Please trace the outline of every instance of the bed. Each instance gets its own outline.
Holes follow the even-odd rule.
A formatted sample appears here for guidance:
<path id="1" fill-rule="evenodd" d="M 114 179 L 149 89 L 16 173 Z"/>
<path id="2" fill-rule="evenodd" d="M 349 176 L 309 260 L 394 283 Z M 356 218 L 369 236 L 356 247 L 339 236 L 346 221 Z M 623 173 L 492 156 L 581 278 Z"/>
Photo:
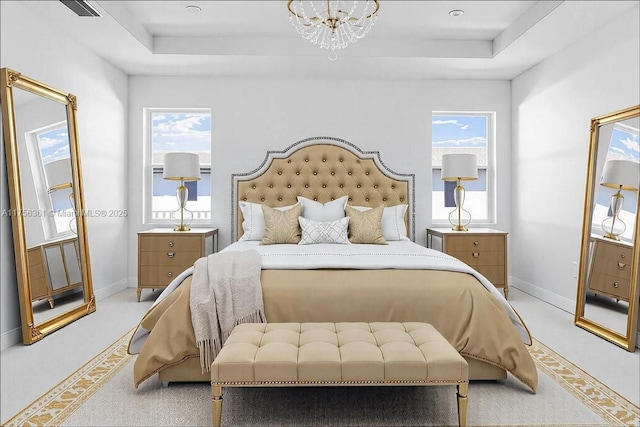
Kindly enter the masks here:
<path id="1" fill-rule="evenodd" d="M 342 139 L 321 137 L 300 141 L 281 151 L 269 151 L 261 165 L 251 172 L 232 175 L 231 226 L 233 243 L 222 251 L 258 250 L 263 258 L 260 278 L 266 319 L 270 322 L 425 322 L 433 324 L 469 362 L 470 379 L 505 379 L 508 371 L 535 392 L 538 380 L 535 365 L 526 347 L 532 341 L 526 326 L 504 298 L 484 277 L 466 265 L 445 254 L 415 244 L 414 175 L 394 173 L 383 163 L 378 152 L 366 152 Z M 185 382 L 210 381 L 209 373 L 202 372 L 192 327 L 189 306 L 190 271 L 186 271 L 172 282 L 142 320 L 129 345 L 129 353 L 138 355 L 134 367 L 134 386 L 157 374 L 162 382 Z M 387 244 L 304 244 L 260 245 L 264 224 L 260 222 L 259 207 L 265 205 L 282 211 L 303 201 L 306 210 L 322 215 L 346 198 L 348 207 L 357 207 L 360 212 L 376 208 L 383 211 L 382 230 Z M 351 211 L 352 226 L 358 214 Z"/>

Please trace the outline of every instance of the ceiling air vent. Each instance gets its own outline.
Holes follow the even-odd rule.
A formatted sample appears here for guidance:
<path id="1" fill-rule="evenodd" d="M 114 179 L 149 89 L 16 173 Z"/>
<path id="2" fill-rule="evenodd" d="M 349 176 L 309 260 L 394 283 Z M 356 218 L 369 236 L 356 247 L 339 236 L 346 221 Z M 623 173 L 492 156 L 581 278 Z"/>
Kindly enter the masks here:
<path id="1" fill-rule="evenodd" d="M 83 0 L 60 0 L 61 2 L 79 16 L 84 17 L 99 17 L 101 16 L 97 10 L 87 2 Z"/>

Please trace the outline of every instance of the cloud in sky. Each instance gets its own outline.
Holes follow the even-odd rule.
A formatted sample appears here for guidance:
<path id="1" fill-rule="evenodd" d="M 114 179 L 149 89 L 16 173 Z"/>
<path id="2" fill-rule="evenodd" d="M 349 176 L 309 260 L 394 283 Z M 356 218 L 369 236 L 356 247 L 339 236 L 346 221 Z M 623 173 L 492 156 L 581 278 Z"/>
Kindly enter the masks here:
<path id="1" fill-rule="evenodd" d="M 469 124 L 461 123 L 457 120 L 433 120 L 432 123 L 434 125 L 447 125 L 451 124 L 456 126 L 460 128 L 461 130 L 465 130 L 469 129 L 470 125 Z"/>
<path id="2" fill-rule="evenodd" d="M 633 136 L 635 137 L 629 137 L 622 139 L 618 141 L 629 150 L 638 153 L 640 153 L 640 145 L 638 136 Z"/>
<path id="3" fill-rule="evenodd" d="M 177 149 L 196 152 L 200 151 L 210 151 L 211 139 L 211 123 L 209 114 L 195 113 L 177 113 L 173 114 L 159 113 L 154 113 L 152 117 L 152 126 L 153 148 L 158 151 L 174 151 Z"/>

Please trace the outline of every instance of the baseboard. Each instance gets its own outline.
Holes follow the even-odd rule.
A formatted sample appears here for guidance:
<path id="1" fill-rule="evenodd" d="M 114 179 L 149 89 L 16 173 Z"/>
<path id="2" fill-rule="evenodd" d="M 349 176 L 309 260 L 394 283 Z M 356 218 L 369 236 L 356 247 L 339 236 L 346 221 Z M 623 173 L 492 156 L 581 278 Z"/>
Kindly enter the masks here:
<path id="1" fill-rule="evenodd" d="M 510 287 L 514 287 L 535 297 L 571 314 L 575 314 L 575 301 L 561 296 L 542 288 L 517 278 L 510 276 Z"/>
<path id="2" fill-rule="evenodd" d="M 18 344 L 22 342 L 22 331 L 21 326 L 12 330 L 8 331 L 4 333 L 0 336 L 0 351 L 3 351 L 8 348 L 14 345 Z"/>
<path id="3" fill-rule="evenodd" d="M 97 302 L 117 293 L 129 287 L 135 287 L 135 280 L 132 281 L 132 278 L 124 278 L 114 283 L 96 290 L 94 290 L 95 297 Z M 22 343 L 22 333 L 21 326 L 0 335 L 0 351 L 3 351 L 7 348 Z"/>
<path id="4" fill-rule="evenodd" d="M 129 287 L 130 287 L 130 278 L 127 277 L 120 280 L 107 286 L 103 287 L 99 289 L 94 289 L 94 293 L 97 301 L 99 301 L 109 297 Z"/>

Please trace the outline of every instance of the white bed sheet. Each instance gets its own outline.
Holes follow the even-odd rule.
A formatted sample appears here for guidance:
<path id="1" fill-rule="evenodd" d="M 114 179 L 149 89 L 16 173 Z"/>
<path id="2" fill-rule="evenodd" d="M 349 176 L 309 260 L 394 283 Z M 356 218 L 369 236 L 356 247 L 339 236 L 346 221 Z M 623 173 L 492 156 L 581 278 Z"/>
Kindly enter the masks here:
<path id="1" fill-rule="evenodd" d="M 511 321 L 517 329 L 525 344 L 530 345 L 531 339 L 530 334 L 514 310 L 502 294 L 492 283 L 476 270 L 459 260 L 442 252 L 427 248 L 410 241 L 392 241 L 387 245 L 350 244 L 346 245 L 330 244 L 299 245 L 291 244 L 269 245 L 261 245 L 259 241 L 238 241 L 226 247 L 221 251 L 242 251 L 252 249 L 260 253 L 262 260 L 262 269 L 422 269 L 456 271 L 473 275 L 503 306 Z"/>

